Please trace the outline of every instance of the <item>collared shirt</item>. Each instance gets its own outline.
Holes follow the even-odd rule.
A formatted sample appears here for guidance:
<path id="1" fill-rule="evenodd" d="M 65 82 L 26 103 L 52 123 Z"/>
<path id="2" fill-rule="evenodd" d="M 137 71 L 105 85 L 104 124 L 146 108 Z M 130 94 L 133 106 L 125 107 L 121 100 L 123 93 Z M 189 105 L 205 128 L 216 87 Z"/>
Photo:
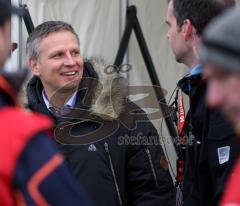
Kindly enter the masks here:
<path id="1" fill-rule="evenodd" d="M 71 97 L 64 105 L 65 108 L 73 108 L 76 102 L 77 94 L 77 89 L 72 95 Z M 46 106 L 47 106 L 48 110 L 52 112 L 52 108 L 55 107 L 51 105 L 48 99 L 44 90 L 42 90 L 42 96 Z"/>
<path id="2" fill-rule="evenodd" d="M 202 66 L 199 64 L 197 65 L 191 69 L 190 74 L 190 76 L 197 75 L 202 73 Z"/>
<path id="3" fill-rule="evenodd" d="M 198 85 L 200 74 L 201 76 L 202 70 L 202 66 L 199 64 L 196 65 L 196 66 L 191 69 L 190 73 L 183 78 L 177 83 L 178 85 L 182 90 L 185 94 L 189 95 L 191 90 L 196 86 L 194 85 Z"/>

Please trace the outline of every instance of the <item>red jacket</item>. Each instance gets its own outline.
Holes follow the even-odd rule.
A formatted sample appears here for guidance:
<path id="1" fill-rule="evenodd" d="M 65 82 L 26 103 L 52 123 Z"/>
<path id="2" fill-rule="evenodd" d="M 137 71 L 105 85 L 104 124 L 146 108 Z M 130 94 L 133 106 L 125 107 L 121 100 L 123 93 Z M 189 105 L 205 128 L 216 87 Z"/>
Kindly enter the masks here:
<path id="1" fill-rule="evenodd" d="M 12 188 L 10 187 L 18 159 L 24 148 L 29 141 L 33 136 L 39 132 L 47 129 L 51 127 L 51 121 L 47 118 L 41 115 L 38 115 L 31 113 L 24 112 L 18 108 L 9 107 L 0 110 L 0 142 L 1 140 L 0 149 L 0 156 L 1 160 L 0 169 L 0 193 L 2 198 L 0 198 L 0 205 L 5 206 L 10 205 L 14 205 L 13 200 L 13 193 L 16 191 L 12 191 Z"/>
<path id="2" fill-rule="evenodd" d="M 91 205 L 86 195 L 81 189 L 74 178 L 70 175 L 64 164 L 63 158 L 56 149 L 48 136 L 43 131 L 52 127 L 52 122 L 45 116 L 23 110 L 16 106 L 15 99 L 15 92 L 5 79 L 0 74 L 0 206 L 14 206 L 18 205 L 25 206 L 47 206 L 51 205 L 53 206 L 82 205 L 87 206 Z"/>
<path id="3" fill-rule="evenodd" d="M 220 205 L 223 206 L 240 206 L 240 192 L 239 188 L 240 182 L 240 160 L 239 160 L 236 165 L 234 169 L 233 170 L 232 174 L 230 175 L 228 183 L 227 183 L 225 192 L 222 200 Z"/>

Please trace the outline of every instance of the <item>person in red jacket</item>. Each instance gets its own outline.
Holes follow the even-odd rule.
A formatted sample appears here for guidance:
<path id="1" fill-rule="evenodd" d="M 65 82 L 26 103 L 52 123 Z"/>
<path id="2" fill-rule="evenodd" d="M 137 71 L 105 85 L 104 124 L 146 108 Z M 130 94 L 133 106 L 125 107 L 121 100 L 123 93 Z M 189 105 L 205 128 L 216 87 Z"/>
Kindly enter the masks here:
<path id="1" fill-rule="evenodd" d="M 87 197 L 65 167 L 63 158 L 58 152 L 51 141 L 46 132 L 51 130 L 52 123 L 47 117 L 21 109 L 16 101 L 17 93 L 13 86 L 19 81 L 12 75 L 6 75 L 1 69 L 0 74 L 0 206 L 31 205 L 45 206 L 50 205 L 56 206 L 73 205 L 91 205 Z M 6 0 L 0 0 L 0 68 L 3 68 L 5 62 L 9 55 L 11 48 L 10 35 L 11 29 L 11 13 L 20 13 L 20 11 L 10 5 L 10 1 Z"/>
<path id="2" fill-rule="evenodd" d="M 203 45 L 200 51 L 200 57 L 201 61 L 204 65 L 204 77 L 208 80 L 207 101 L 208 105 L 213 108 L 220 107 L 233 124 L 237 135 L 240 136 L 240 94 L 239 90 L 240 86 L 240 29 L 239 24 L 240 12 L 240 8 L 239 7 L 230 10 L 223 15 L 213 21 L 205 31 L 203 37 Z M 232 171 L 225 189 L 225 193 L 220 204 L 222 206 L 240 206 L 240 194 L 239 190 L 240 178 L 240 161 L 239 159 Z"/>

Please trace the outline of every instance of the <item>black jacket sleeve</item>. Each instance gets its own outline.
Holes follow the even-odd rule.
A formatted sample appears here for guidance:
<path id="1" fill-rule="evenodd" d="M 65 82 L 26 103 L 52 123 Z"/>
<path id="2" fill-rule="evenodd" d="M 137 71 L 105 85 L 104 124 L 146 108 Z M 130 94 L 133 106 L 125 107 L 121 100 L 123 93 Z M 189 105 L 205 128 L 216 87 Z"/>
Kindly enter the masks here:
<path id="1" fill-rule="evenodd" d="M 162 205 L 166 206 L 175 205 L 176 193 L 171 176 L 169 172 L 167 162 L 164 155 L 159 139 L 157 132 L 153 125 L 149 122 L 143 122 L 138 124 L 138 127 L 131 136 L 133 137 L 137 137 L 137 141 L 135 146 L 131 146 L 131 152 L 129 152 L 127 181 L 128 183 L 130 201 L 130 205 L 145 206 L 145 205 L 152 206 L 157 206 Z"/>

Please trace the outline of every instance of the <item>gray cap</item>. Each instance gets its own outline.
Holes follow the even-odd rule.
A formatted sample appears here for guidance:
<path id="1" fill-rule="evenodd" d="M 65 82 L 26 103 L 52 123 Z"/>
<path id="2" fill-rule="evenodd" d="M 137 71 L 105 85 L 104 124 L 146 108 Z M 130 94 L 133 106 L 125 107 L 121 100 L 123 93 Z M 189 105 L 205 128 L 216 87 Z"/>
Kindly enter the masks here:
<path id="1" fill-rule="evenodd" d="M 203 44 L 200 50 L 200 63 L 210 63 L 216 65 L 220 69 L 227 71 L 235 72 L 240 73 L 240 7 L 236 7 L 226 11 L 224 14 L 214 19 L 207 27 L 203 34 L 202 39 Z"/>

